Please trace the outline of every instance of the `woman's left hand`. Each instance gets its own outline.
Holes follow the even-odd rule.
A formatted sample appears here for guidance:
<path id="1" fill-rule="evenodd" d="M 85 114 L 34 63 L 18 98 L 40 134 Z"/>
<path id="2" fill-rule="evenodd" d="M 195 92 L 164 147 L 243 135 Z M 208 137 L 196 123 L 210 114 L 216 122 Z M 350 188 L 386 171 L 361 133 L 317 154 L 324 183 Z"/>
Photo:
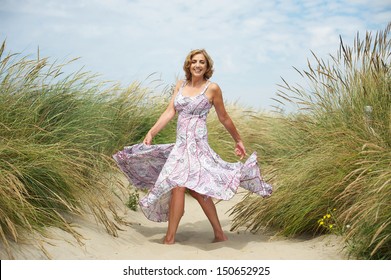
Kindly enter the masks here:
<path id="1" fill-rule="evenodd" d="M 246 152 L 244 145 L 242 141 L 238 141 L 236 144 L 235 149 L 235 154 L 240 157 L 241 160 L 247 155 Z"/>
<path id="2" fill-rule="evenodd" d="M 144 144 L 147 145 L 151 145 L 152 141 L 153 138 L 151 133 L 149 132 L 148 132 L 143 141 Z"/>

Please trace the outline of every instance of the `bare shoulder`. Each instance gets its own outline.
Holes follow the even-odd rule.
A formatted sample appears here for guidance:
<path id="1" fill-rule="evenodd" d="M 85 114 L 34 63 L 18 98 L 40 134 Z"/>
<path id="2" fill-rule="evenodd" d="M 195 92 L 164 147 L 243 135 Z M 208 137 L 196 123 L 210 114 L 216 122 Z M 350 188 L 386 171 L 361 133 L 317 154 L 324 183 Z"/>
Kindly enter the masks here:
<path id="1" fill-rule="evenodd" d="M 214 104 L 220 100 L 221 98 L 222 100 L 222 91 L 220 87 L 217 83 L 211 82 L 211 83 L 208 88 L 208 95 L 210 100 L 212 104 Z"/>
<path id="2" fill-rule="evenodd" d="M 186 84 L 186 80 L 184 79 L 179 79 L 177 82 L 176 86 L 181 87 L 185 82 Z"/>
<path id="3" fill-rule="evenodd" d="M 184 80 L 178 80 L 176 83 L 175 88 L 173 93 L 174 97 L 176 95 L 183 84 L 184 82 Z"/>
<path id="4" fill-rule="evenodd" d="M 176 82 L 175 91 L 178 91 L 180 87 L 184 84 L 185 80 L 179 80 Z"/>
<path id="5" fill-rule="evenodd" d="M 223 94 L 222 93 L 220 86 L 216 83 L 212 82 L 211 83 L 208 88 L 214 97 L 217 93 L 219 95 Z"/>

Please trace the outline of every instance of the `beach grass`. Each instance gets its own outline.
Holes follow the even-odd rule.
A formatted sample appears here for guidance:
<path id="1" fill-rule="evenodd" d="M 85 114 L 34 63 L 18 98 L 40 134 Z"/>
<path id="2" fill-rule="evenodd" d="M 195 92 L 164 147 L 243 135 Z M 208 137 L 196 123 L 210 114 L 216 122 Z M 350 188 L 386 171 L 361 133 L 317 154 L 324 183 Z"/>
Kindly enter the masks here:
<path id="1" fill-rule="evenodd" d="M 119 172 L 110 156 L 119 148 L 133 141 L 138 141 L 145 135 L 145 130 L 156 116 L 152 114 L 145 114 L 146 108 L 152 113 L 150 98 L 154 98 L 146 88 L 142 88 L 138 82 L 124 88 L 116 84 L 100 81 L 96 75 L 80 71 L 65 77 L 62 68 L 73 61 L 63 63 L 49 63 L 49 58 L 32 58 L 11 53 L 6 54 L 5 41 L 0 50 L 0 214 L 0 240 L 11 259 L 10 242 L 19 242 L 37 233 L 44 235 L 47 227 L 58 227 L 70 233 L 81 243 L 83 239 L 65 218 L 67 214 L 81 215 L 90 211 L 111 235 L 116 235 L 121 219 L 117 215 L 114 205 L 110 199 L 114 191 L 126 194 L 129 188 L 122 185 L 114 174 Z"/>
<path id="2" fill-rule="evenodd" d="M 317 57 L 314 53 L 314 63 L 308 63 L 308 69 L 299 72 L 305 83 L 305 87 L 288 85 L 284 80 L 276 99 L 281 104 L 295 105 L 299 109 L 291 114 L 282 114 L 280 118 L 274 119 L 280 123 L 270 130 L 265 140 L 271 143 L 266 154 L 269 158 L 275 174 L 273 182 L 275 189 L 274 195 L 266 200 L 249 195 L 233 209 L 233 230 L 242 225 L 255 232 L 262 231 L 265 226 L 273 227 L 285 235 L 332 233 L 344 235 L 347 251 L 353 258 L 374 259 L 391 259 L 391 74 L 390 65 L 391 45 L 389 24 L 384 31 L 379 31 L 374 35 L 369 31 L 362 40 L 357 33 L 353 47 L 346 46 L 341 38 L 340 47 L 336 55 L 331 55 L 327 60 Z"/>

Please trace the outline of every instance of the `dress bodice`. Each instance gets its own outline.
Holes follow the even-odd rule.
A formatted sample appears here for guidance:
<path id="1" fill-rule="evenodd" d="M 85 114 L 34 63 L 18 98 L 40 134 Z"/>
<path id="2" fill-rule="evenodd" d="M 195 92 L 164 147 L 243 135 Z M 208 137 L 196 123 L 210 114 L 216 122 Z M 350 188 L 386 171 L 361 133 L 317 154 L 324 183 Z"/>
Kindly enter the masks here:
<path id="1" fill-rule="evenodd" d="M 188 145 L 196 141 L 202 140 L 207 141 L 207 132 L 206 119 L 209 112 L 212 106 L 208 99 L 205 95 L 205 92 L 210 83 L 209 81 L 201 93 L 193 97 L 183 96 L 183 84 L 175 98 L 174 105 L 178 113 L 177 130 L 177 142 Z"/>
<path id="2" fill-rule="evenodd" d="M 179 116 L 183 115 L 187 115 L 187 117 L 197 116 L 206 118 L 207 115 L 212 106 L 208 99 L 205 95 L 207 89 L 211 82 L 208 82 L 200 94 L 191 97 L 183 95 L 183 91 L 184 85 L 182 85 L 175 99 L 174 104 L 176 110 Z"/>

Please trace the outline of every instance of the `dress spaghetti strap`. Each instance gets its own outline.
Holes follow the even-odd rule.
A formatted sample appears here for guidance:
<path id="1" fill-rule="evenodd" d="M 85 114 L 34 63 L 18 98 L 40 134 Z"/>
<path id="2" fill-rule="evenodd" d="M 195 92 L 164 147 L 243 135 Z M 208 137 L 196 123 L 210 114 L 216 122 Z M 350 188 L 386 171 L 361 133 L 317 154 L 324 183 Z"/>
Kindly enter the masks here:
<path id="1" fill-rule="evenodd" d="M 211 83 L 209 80 L 206 85 L 200 95 L 203 95 L 206 91 Z"/>

